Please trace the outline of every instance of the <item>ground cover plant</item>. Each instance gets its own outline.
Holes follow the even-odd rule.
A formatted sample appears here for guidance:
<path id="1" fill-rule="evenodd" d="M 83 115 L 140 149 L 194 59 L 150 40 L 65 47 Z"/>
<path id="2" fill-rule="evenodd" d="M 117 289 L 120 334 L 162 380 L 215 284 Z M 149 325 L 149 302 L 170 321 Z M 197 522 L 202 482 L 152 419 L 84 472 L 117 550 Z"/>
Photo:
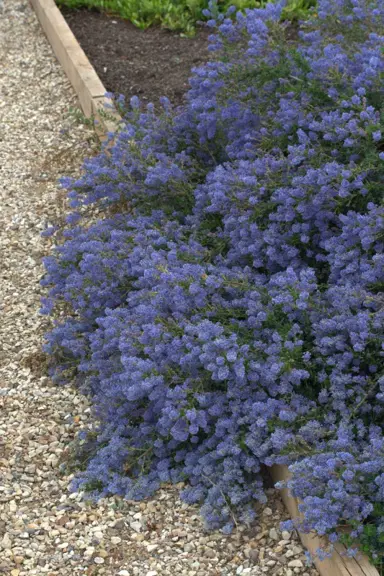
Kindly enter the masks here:
<path id="1" fill-rule="evenodd" d="M 64 181 L 74 211 L 65 230 L 47 230 L 58 237 L 54 254 L 45 260 L 46 274 L 42 284 L 51 288 L 43 310 L 59 319 L 45 346 L 53 361 L 53 374 L 58 382 L 75 381 L 92 397 L 94 420 L 81 437 L 83 466 L 73 485 L 95 497 L 117 493 L 130 499 L 146 498 L 164 482 L 188 482 L 182 496 L 187 502 L 200 504 L 207 527 L 231 531 L 236 523 L 253 521 L 255 500 L 265 501 L 259 467 L 276 463 L 290 464 L 293 476 L 289 486 L 302 500 L 303 519 L 298 528 L 328 535 L 331 547 L 338 539 L 346 542 L 353 555 L 359 542 L 380 567 L 384 543 L 383 327 L 384 313 L 384 218 L 383 185 L 384 176 L 383 55 L 384 0 L 321 0 L 316 17 L 302 25 L 299 43 L 291 41 L 289 27 L 281 21 L 281 6 L 272 4 L 231 17 L 219 15 L 212 4 L 209 24 L 215 31 L 210 44 L 216 58 L 193 73 L 186 106 L 173 111 L 166 99 L 158 116 L 150 105 L 144 111 L 134 97 L 119 134 L 109 149 L 86 162 L 80 179 Z M 87 226 L 88 208 L 98 209 L 99 220 Z"/>
<path id="2" fill-rule="evenodd" d="M 152 25 L 161 25 L 171 30 L 177 30 L 189 34 L 193 34 L 197 22 L 204 20 L 204 10 L 208 8 L 208 0 L 56 0 L 58 5 L 68 8 L 85 8 L 105 11 L 129 20 L 138 27 L 144 29 Z M 296 19 L 305 16 L 310 8 L 315 5 L 315 0 L 288 0 L 287 6 L 283 9 L 283 17 L 290 19 Z M 232 4 L 238 9 L 261 7 L 265 4 L 265 0 L 223 0 L 218 3 L 217 9 L 224 14 Z"/>

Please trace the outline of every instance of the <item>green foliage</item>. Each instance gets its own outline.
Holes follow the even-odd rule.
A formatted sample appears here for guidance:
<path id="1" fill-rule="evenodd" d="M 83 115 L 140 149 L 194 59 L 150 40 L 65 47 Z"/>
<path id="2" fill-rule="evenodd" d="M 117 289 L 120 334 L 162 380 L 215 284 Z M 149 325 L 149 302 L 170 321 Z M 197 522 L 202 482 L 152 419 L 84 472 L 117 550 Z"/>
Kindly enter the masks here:
<path id="1" fill-rule="evenodd" d="M 377 567 L 381 575 L 384 574 L 384 532 L 380 530 L 375 519 L 384 517 L 384 505 L 380 502 L 376 502 L 374 506 L 371 516 L 363 527 L 362 533 L 359 535 L 358 542 L 358 547 L 361 552 L 367 555 L 373 565 Z M 346 533 L 341 536 L 340 541 L 348 547 L 356 547 L 357 543 L 350 535 L 349 533 Z"/>
<path id="2" fill-rule="evenodd" d="M 100 10 L 129 20 L 137 27 L 144 29 L 152 25 L 160 25 L 170 30 L 182 32 L 186 35 L 193 35 L 195 31 L 195 26 L 198 21 L 205 19 L 202 12 L 208 5 L 208 0 L 55 0 L 59 6 L 73 9 L 84 8 Z M 290 20 L 295 20 L 306 17 L 310 8 L 315 5 L 316 0 L 288 0 L 284 13 L 284 17 Z M 218 7 L 220 12 L 224 12 L 233 5 L 240 10 L 248 8 L 256 8 L 265 5 L 266 0 L 218 0 Z"/>

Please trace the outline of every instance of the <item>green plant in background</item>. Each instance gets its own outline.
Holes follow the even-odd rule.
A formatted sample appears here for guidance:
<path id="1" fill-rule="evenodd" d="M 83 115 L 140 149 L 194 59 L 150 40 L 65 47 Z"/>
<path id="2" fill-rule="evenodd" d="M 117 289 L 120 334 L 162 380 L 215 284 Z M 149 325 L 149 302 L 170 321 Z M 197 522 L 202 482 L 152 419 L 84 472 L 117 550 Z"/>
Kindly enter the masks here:
<path id="1" fill-rule="evenodd" d="M 208 0 L 56 0 L 59 6 L 72 9 L 81 8 L 95 9 L 109 13 L 131 21 L 137 27 L 144 29 L 152 25 L 160 25 L 170 30 L 182 32 L 187 35 L 194 35 L 196 23 L 200 20 L 204 20 L 202 11 L 208 7 Z M 283 13 L 283 17 L 290 20 L 294 20 L 305 17 L 315 4 L 317 0 L 288 0 L 287 5 Z M 266 0 L 218 0 L 218 7 L 220 12 L 225 12 L 232 5 L 241 10 L 259 7 L 266 4 Z"/>

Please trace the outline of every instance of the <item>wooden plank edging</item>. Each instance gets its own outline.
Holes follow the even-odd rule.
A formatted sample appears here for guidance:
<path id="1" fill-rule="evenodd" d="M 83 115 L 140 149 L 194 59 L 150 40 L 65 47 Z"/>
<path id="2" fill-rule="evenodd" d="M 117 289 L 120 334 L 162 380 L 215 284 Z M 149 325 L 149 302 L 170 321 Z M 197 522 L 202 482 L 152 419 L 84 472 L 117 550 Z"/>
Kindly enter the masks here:
<path id="1" fill-rule="evenodd" d="M 356 558 L 351 558 L 345 555 L 346 549 L 343 545 L 337 544 L 333 556 L 321 561 L 317 559 L 315 561 L 316 568 L 321 576 L 380 576 L 375 567 L 370 563 L 367 557 L 361 554 Z M 304 546 L 315 558 L 315 551 L 326 544 L 326 540 L 313 533 L 310 534 L 298 533 Z M 283 489 L 281 492 L 284 503 L 292 519 L 302 517 L 298 507 L 298 500 L 290 494 L 288 489 Z M 275 483 L 289 479 L 290 475 L 288 467 L 280 465 L 276 465 L 270 468 L 271 477 Z"/>
<path id="2" fill-rule="evenodd" d="M 106 118 L 99 113 L 107 106 L 111 106 L 112 102 L 105 97 L 106 89 L 88 59 L 58 8 L 53 0 L 29 0 L 48 39 L 57 58 L 63 68 L 79 99 L 81 107 L 86 117 L 93 117 L 97 120 L 96 131 L 101 140 L 105 139 L 107 133 L 116 131 L 121 118 L 114 107 L 107 109 L 108 116 L 113 118 Z"/>

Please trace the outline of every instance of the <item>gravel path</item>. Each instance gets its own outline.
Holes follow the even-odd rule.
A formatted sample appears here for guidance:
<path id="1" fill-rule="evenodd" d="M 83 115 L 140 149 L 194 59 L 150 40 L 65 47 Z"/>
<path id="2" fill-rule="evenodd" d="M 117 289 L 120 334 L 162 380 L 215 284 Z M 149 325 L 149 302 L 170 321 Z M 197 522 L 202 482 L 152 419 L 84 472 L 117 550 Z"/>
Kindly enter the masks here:
<path id="1" fill-rule="evenodd" d="M 67 489 L 70 478 L 60 473 L 60 462 L 65 456 L 70 442 L 88 417 L 89 409 L 85 398 L 72 389 L 54 387 L 46 375 L 45 359 L 40 348 L 48 322 L 39 315 L 41 257 L 50 250 L 50 240 L 40 238 L 40 233 L 48 224 L 57 222 L 65 214 L 65 199 L 56 185 L 58 175 L 76 173 L 83 158 L 97 148 L 91 131 L 67 115 L 68 108 L 77 104 L 71 89 L 54 58 L 27 0 L 0 0 L 0 447 L 0 574 L 66 576 L 86 575 L 155 576 L 167 575 L 204 576 L 260 574 L 316 576 L 316 571 L 304 567 L 303 550 L 295 534 L 279 533 L 279 521 L 287 516 L 278 497 L 272 489 L 268 506 L 261 510 L 258 522 L 251 528 L 226 537 L 219 533 L 204 533 L 197 509 L 182 505 L 176 487 L 165 487 L 151 500 L 141 503 L 128 502 L 113 498 L 92 505 L 82 501 L 81 494 L 70 494 Z"/>

